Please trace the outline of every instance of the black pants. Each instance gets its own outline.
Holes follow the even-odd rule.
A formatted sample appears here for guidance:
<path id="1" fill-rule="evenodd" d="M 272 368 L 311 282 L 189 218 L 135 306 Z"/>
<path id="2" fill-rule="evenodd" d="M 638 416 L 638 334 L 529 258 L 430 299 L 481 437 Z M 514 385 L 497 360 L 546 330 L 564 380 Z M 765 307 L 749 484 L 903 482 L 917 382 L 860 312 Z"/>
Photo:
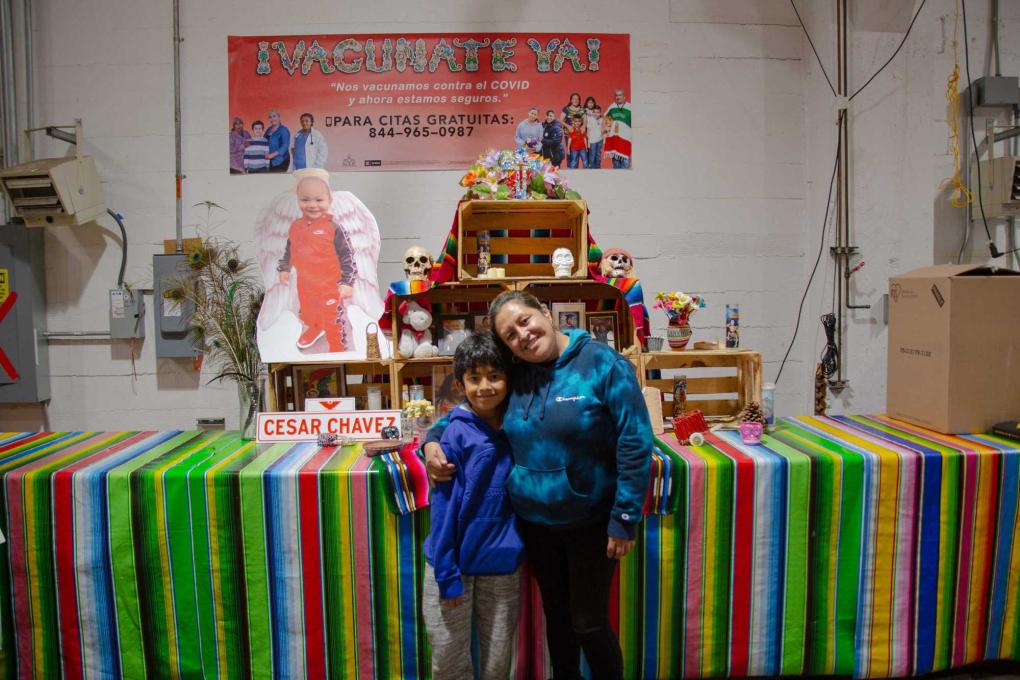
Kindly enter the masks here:
<path id="1" fill-rule="evenodd" d="M 609 624 L 608 613 L 611 582 L 618 561 L 606 557 L 608 520 L 578 528 L 554 529 L 520 520 L 518 524 L 528 559 L 540 587 L 546 621 L 547 642 L 552 663 L 554 680 L 576 680 L 581 678 L 579 670 L 579 650 L 583 649 L 595 680 L 620 680 L 622 676 L 622 657 L 619 643 Z"/>

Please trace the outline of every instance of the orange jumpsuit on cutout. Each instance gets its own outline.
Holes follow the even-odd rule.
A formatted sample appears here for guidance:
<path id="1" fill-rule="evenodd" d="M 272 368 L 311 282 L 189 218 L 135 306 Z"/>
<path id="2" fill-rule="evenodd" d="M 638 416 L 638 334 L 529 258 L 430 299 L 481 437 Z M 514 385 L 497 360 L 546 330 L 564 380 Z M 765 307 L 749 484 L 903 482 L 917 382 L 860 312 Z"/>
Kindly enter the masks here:
<path id="1" fill-rule="evenodd" d="M 352 250 L 346 233 L 342 227 L 334 222 L 331 215 L 326 214 L 312 221 L 302 217 L 292 223 L 284 256 L 280 261 L 277 271 L 288 272 L 293 267 L 297 272 L 297 290 L 300 308 L 299 317 L 306 327 L 306 334 L 311 330 L 313 339 L 319 330 L 324 332 L 331 352 L 345 351 L 347 342 L 345 302 L 340 298 L 339 285 L 353 286 L 357 271 Z"/>

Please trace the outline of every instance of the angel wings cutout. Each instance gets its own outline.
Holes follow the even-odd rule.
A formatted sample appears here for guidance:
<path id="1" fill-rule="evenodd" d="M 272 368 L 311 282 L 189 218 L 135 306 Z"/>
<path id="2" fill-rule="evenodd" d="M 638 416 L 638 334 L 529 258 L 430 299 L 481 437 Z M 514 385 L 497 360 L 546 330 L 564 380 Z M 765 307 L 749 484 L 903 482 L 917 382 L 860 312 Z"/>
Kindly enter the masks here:
<path id="1" fill-rule="evenodd" d="M 302 348 L 297 345 L 307 327 L 301 322 L 298 295 L 302 272 L 294 271 L 288 283 L 281 282 L 278 266 L 285 253 L 291 224 L 302 216 L 295 193 L 290 190 L 279 194 L 260 212 L 255 225 L 255 240 L 256 256 L 266 290 L 265 299 L 258 318 L 257 340 L 262 360 L 267 363 L 321 361 L 365 358 L 366 327 L 380 318 L 383 308 L 377 280 L 377 266 L 380 247 L 380 236 L 376 220 L 364 204 L 349 191 L 335 191 L 329 211 L 334 223 L 345 232 L 357 271 L 353 284 L 354 291 L 346 305 L 346 330 L 347 346 L 344 352 L 330 352 L 324 339 Z M 380 344 L 386 357 L 387 344 L 380 334 Z"/>

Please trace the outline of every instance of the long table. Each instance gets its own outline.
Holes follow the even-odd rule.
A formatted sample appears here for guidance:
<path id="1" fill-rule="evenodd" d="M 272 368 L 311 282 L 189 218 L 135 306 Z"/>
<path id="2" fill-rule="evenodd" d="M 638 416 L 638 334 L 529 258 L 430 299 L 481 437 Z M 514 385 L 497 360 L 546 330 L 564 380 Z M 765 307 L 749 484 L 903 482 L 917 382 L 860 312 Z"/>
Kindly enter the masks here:
<path id="1" fill-rule="evenodd" d="M 312 444 L 255 445 L 230 433 L 186 432 L 0 434 L 0 528 L 7 539 L 0 551 L 0 629 L 0 676 L 91 678 L 427 678 L 429 652 L 420 613 L 422 546 L 429 522 L 422 471 L 409 460 L 368 459 L 355 447 L 321 449 Z M 701 447 L 681 447 L 670 434 L 657 440 L 657 502 L 649 504 L 635 551 L 622 561 L 611 607 L 630 679 L 792 674 L 887 677 L 920 674 L 988 659 L 1020 659 L 1020 532 L 1017 521 L 1020 453 L 1014 443 L 986 436 L 948 437 L 879 416 L 783 419 L 760 446 L 745 446 L 734 432 L 713 433 Z M 513 673 L 517 680 L 540 680 L 546 672 L 539 594 L 526 579 Z"/>

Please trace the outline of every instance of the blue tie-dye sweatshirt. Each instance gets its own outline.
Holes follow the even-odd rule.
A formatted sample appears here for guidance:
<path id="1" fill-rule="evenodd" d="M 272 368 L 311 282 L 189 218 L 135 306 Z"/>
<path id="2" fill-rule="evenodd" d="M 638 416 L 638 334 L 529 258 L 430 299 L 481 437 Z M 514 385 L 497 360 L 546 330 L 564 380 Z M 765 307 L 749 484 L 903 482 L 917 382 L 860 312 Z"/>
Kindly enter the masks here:
<path id="1" fill-rule="evenodd" d="M 602 520 L 609 514 L 609 536 L 633 539 L 646 497 L 653 437 L 649 417 L 634 369 L 630 362 L 605 344 L 593 342 L 587 332 L 568 330 L 569 344 L 554 362 L 543 364 L 516 363 L 503 425 L 511 444 L 515 464 L 506 485 L 516 514 L 526 521 L 559 527 L 581 525 Z M 428 434 L 426 441 L 439 441 L 447 423 L 444 418 Z"/>

